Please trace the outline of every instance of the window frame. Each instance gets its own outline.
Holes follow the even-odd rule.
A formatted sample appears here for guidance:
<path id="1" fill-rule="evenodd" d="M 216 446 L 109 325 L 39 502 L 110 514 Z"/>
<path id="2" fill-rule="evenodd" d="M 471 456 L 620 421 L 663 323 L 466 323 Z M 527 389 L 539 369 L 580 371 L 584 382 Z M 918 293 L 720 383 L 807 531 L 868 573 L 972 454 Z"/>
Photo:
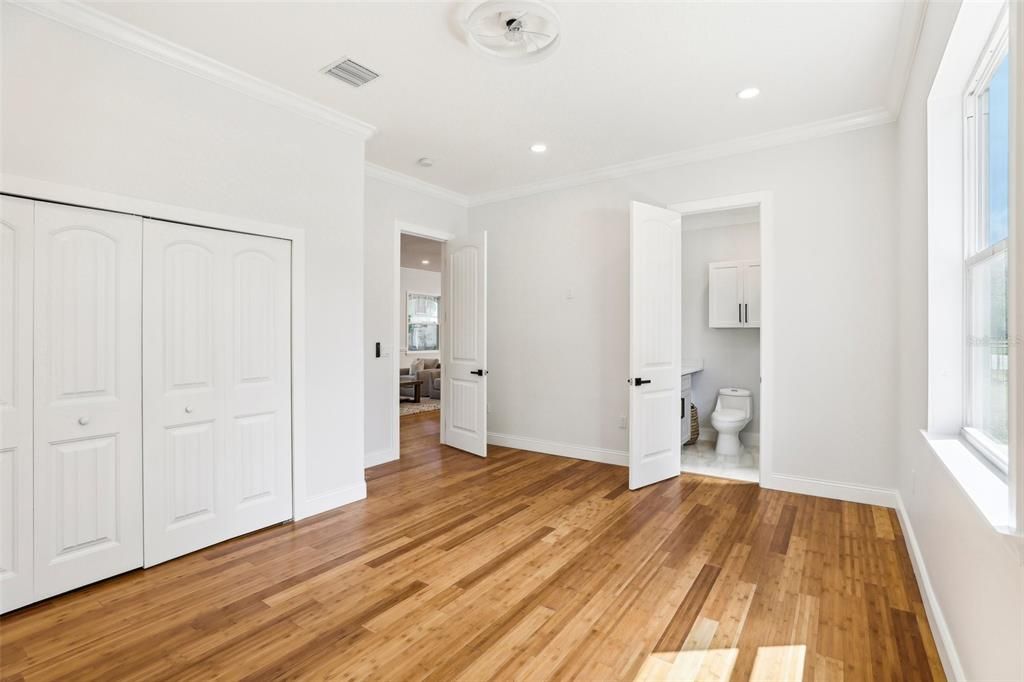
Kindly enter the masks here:
<path id="1" fill-rule="evenodd" d="M 971 425 L 974 399 L 971 367 L 972 346 L 970 342 L 973 298 L 971 288 L 971 276 L 975 268 L 1005 252 L 1008 258 L 1009 235 L 995 244 L 987 245 L 988 210 L 986 186 L 988 169 L 987 120 L 984 116 L 987 111 L 987 94 L 988 86 L 1009 50 L 1009 27 L 1007 13 L 1003 12 L 978 60 L 963 97 L 964 146 L 963 161 L 963 204 L 964 210 L 963 233 L 962 286 L 962 420 L 960 435 L 991 468 L 1005 480 L 1009 472 L 1009 446 L 997 443 Z"/>
<path id="2" fill-rule="evenodd" d="M 406 353 L 412 355 L 419 355 L 436 354 L 440 352 L 440 327 L 441 315 L 440 311 L 441 299 L 441 293 L 419 292 L 412 290 L 406 290 L 405 305 L 405 329 Z M 437 348 L 424 350 L 412 350 L 409 315 L 408 311 L 410 298 L 413 296 L 435 298 L 437 303 L 437 316 L 436 320 L 437 330 Z"/>

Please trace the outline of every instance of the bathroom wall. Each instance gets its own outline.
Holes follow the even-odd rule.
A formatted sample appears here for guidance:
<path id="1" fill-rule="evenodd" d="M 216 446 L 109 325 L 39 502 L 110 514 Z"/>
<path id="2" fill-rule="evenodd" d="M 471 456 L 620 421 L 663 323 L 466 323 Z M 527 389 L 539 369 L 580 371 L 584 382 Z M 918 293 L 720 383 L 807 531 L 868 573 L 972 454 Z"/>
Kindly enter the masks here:
<path id="1" fill-rule="evenodd" d="M 409 367 L 414 359 L 435 359 L 439 357 L 439 352 L 420 352 L 410 355 L 407 351 L 408 340 L 406 323 L 407 319 L 407 301 L 409 292 L 424 294 L 441 295 L 441 273 L 411 268 L 400 268 L 400 304 L 398 308 L 398 337 L 401 351 L 399 357 L 401 367 Z"/>
<path id="2" fill-rule="evenodd" d="M 759 431 L 760 379 L 760 330 L 756 328 L 738 329 L 710 328 L 708 324 L 708 263 L 724 261 L 760 259 L 760 235 L 756 209 L 740 211 L 724 211 L 717 214 L 684 217 L 682 240 L 683 287 L 682 294 L 682 357 L 686 360 L 701 360 L 705 369 L 693 375 L 693 398 L 699 412 L 701 439 L 714 439 L 715 434 L 710 422 L 719 389 L 727 386 L 752 390 L 754 401 L 754 417 L 741 434 L 744 442 L 756 444 L 756 435 Z"/>

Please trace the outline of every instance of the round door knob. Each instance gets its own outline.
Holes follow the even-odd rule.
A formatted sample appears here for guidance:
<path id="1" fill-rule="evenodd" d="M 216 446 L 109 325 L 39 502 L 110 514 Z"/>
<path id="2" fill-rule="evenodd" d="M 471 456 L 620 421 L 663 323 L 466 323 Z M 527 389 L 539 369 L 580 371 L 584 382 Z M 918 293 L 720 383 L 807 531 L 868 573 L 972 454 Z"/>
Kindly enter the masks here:
<path id="1" fill-rule="evenodd" d="M 190 414 L 193 412 L 193 408 L 190 406 L 186 406 L 184 410 L 186 414 Z"/>
<path id="2" fill-rule="evenodd" d="M 81 417 L 77 420 L 79 425 L 83 426 L 88 425 L 90 421 L 88 417 L 82 416 L 84 417 Z"/>

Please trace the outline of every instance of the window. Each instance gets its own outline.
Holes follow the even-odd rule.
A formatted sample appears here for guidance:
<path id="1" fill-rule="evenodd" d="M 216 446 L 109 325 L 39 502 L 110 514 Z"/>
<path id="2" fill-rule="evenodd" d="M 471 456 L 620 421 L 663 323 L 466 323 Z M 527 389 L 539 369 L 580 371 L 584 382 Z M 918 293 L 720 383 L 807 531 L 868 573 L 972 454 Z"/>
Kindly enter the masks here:
<path id="1" fill-rule="evenodd" d="M 425 352 L 438 350 L 438 317 L 440 297 L 435 295 L 408 292 L 407 297 L 407 344 L 408 352 Z"/>
<path id="2" fill-rule="evenodd" d="M 1009 61 L 1005 31 L 990 44 L 969 85 L 965 101 L 965 142 L 964 299 L 965 358 L 963 435 L 1003 472 L 1007 472 L 1009 399 L 1008 370 L 1008 256 L 1007 252 L 1009 217 Z"/>

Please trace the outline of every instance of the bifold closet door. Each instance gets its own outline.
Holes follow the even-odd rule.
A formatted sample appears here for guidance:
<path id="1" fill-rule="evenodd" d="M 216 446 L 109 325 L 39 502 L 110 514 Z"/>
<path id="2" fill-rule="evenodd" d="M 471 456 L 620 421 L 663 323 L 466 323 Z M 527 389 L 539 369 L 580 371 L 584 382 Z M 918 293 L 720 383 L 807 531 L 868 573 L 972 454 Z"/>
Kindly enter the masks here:
<path id="1" fill-rule="evenodd" d="M 145 564 L 150 566 L 291 517 L 290 242 L 276 239 L 147 220 L 144 231 L 144 340 Z"/>
<path id="2" fill-rule="evenodd" d="M 33 201 L 0 196 L 0 613 L 18 608 L 33 601 L 33 511 L 32 507 L 33 469 L 32 345 L 33 233 Z"/>
<path id="3" fill-rule="evenodd" d="M 35 599 L 44 598 L 142 565 L 141 340 L 141 218 L 121 214 L 35 202 L 34 279 L 34 421 Z"/>

